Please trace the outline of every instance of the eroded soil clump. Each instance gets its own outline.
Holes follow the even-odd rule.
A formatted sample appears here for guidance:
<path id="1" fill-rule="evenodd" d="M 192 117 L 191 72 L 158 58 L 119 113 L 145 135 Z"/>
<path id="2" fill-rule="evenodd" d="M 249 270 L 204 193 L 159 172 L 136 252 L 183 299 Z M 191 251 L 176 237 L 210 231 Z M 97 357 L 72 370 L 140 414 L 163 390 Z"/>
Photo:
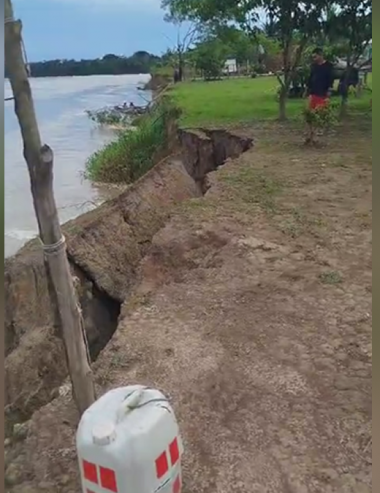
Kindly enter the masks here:
<path id="1" fill-rule="evenodd" d="M 372 406 L 371 285 L 371 129 L 346 128 L 319 151 L 300 147 L 298 131 L 270 126 L 250 130 L 259 141 L 256 147 L 211 173 L 207 195 L 191 198 L 178 205 L 153 237 L 142 261 L 131 295 L 123 302 L 117 331 L 94 365 L 99 392 L 133 382 L 156 386 L 169 396 L 178 415 L 186 449 L 184 460 L 184 493 L 254 492 L 263 493 L 371 493 L 371 410 Z M 61 396 L 34 414 L 20 443 L 9 448 L 11 492 L 78 492 L 78 477 L 74 441 L 77 418 L 69 394 Z"/>

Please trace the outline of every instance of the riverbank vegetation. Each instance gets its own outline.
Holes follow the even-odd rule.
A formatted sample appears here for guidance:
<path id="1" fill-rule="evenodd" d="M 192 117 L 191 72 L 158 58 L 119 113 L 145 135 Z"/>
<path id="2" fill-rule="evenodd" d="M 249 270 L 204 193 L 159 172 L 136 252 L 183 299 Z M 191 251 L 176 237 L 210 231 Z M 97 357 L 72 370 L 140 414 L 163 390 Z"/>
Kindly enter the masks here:
<path id="1" fill-rule="evenodd" d="M 148 113 L 137 118 L 134 122 L 135 128 L 127 127 L 119 131 L 115 140 L 90 157 L 87 163 L 86 176 L 93 181 L 131 183 L 143 175 L 160 159 L 168 153 L 168 124 L 178 119 L 179 126 L 193 128 L 250 125 L 260 122 L 266 123 L 275 122 L 278 117 L 278 83 L 275 76 L 254 78 L 236 78 L 210 82 L 187 82 L 172 86 L 161 101 L 155 104 Z M 369 89 L 358 96 L 353 92 L 348 101 L 348 111 L 351 116 L 370 114 L 370 100 L 372 95 Z M 289 99 L 287 111 L 290 121 L 301 123 L 305 117 L 306 99 Z M 337 97 L 333 99 L 337 119 L 341 99 Z M 369 88 L 373 82 L 369 77 Z"/>
<path id="2" fill-rule="evenodd" d="M 179 111 L 166 99 L 162 99 L 159 103 L 155 104 L 149 112 L 137 118 L 133 129 L 127 128 L 118 131 L 116 139 L 94 154 L 87 160 L 85 176 L 93 181 L 111 183 L 132 183 L 143 175 L 160 159 L 165 156 L 168 146 L 170 123 L 179 117 Z"/>

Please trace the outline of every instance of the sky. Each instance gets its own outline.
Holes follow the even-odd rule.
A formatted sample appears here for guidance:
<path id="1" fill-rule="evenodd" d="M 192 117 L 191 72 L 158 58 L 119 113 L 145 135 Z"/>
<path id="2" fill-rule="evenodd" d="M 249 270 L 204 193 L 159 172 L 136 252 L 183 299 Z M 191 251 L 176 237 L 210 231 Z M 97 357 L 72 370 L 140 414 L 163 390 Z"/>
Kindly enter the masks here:
<path id="1" fill-rule="evenodd" d="M 160 7 L 161 0 L 12 0 L 16 18 L 20 18 L 23 23 L 23 35 L 29 62 L 45 60 L 66 58 L 70 59 L 97 58 L 110 53 L 118 55 L 132 55 L 135 51 L 143 50 L 160 55 L 168 48 L 174 46 L 177 38 L 177 28 L 164 21 L 164 13 Z"/>

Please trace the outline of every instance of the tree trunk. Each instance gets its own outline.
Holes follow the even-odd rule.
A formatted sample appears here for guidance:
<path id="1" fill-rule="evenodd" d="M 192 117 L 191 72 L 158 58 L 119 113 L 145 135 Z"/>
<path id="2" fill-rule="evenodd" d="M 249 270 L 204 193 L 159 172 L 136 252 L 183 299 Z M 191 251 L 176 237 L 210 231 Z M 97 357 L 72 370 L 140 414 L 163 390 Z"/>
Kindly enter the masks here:
<path id="1" fill-rule="evenodd" d="M 340 119 L 344 119 L 347 115 L 348 111 L 348 97 L 344 96 L 343 95 L 341 102 L 339 117 Z"/>
<path id="2" fill-rule="evenodd" d="M 284 122 L 287 118 L 286 111 L 286 106 L 290 81 L 289 79 L 290 75 L 290 55 L 291 41 L 288 37 L 288 39 L 284 40 L 283 49 L 283 75 L 284 79 L 283 81 L 279 78 L 281 86 L 280 90 L 279 99 L 279 120 Z"/>
<path id="3" fill-rule="evenodd" d="M 286 106 L 287 100 L 287 91 L 288 91 L 285 85 L 282 85 L 281 88 L 279 98 L 279 120 L 284 122 L 287 118 Z"/>
<path id="4" fill-rule="evenodd" d="M 19 123 L 24 145 L 24 155 L 28 168 L 35 212 L 37 219 L 40 237 L 43 245 L 45 262 L 52 301 L 57 304 L 53 307 L 58 315 L 61 332 L 65 345 L 67 364 L 72 384 L 74 399 L 81 415 L 95 400 L 95 393 L 92 373 L 90 367 L 88 350 L 82 317 L 77 302 L 75 290 L 67 257 L 65 241 L 62 235 L 53 190 L 53 151 L 47 146 L 42 144 L 36 118 L 30 86 L 23 56 L 21 40 L 21 22 L 14 21 L 11 0 L 5 0 L 5 64 L 15 100 L 15 110 Z"/>
<path id="5" fill-rule="evenodd" d="M 178 68 L 179 82 L 182 82 L 183 80 L 184 72 L 184 68 L 183 55 L 181 51 L 179 51 L 178 54 Z"/>
<path id="6" fill-rule="evenodd" d="M 347 115 L 348 110 L 348 106 L 349 86 L 352 68 L 354 64 L 351 64 L 351 57 L 347 57 L 347 63 L 346 72 L 343 78 L 341 85 L 341 92 L 342 90 L 341 96 L 340 119 L 344 119 Z"/>
<path id="7" fill-rule="evenodd" d="M 288 96 L 289 91 L 291 83 L 296 73 L 297 69 L 299 63 L 305 48 L 307 42 L 307 38 L 305 37 L 301 40 L 297 49 L 294 58 L 292 62 L 291 46 L 292 48 L 292 34 L 283 41 L 283 58 L 284 76 L 284 80 L 281 86 L 280 96 L 279 101 L 279 118 L 281 122 L 287 119 L 286 107 Z"/>

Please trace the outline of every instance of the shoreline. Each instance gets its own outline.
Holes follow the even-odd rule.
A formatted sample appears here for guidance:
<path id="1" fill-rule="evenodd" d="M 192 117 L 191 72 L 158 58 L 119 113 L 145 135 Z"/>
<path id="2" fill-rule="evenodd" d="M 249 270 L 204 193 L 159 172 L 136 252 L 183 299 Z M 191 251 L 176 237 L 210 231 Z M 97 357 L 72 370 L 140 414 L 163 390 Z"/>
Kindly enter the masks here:
<path id="1" fill-rule="evenodd" d="M 96 182 L 92 182 L 93 186 L 103 189 L 103 193 L 106 193 L 107 197 L 100 199 L 97 203 L 93 203 L 91 206 L 67 219 L 60 222 L 61 226 L 62 226 L 68 222 L 75 220 L 81 216 L 87 214 L 87 213 L 100 207 L 106 202 L 115 198 L 130 186 L 126 184 L 111 184 Z M 13 229 L 5 232 L 5 237 L 14 242 L 18 242 L 19 246 L 12 248 L 7 247 L 13 251 L 4 256 L 4 260 L 10 259 L 18 254 L 30 241 L 34 241 L 38 239 L 38 230 L 33 231 L 31 230 Z M 7 248 L 5 248 L 6 253 Z M 85 204 L 82 204 L 83 207 Z"/>
<path id="2" fill-rule="evenodd" d="M 40 122 L 40 129 L 43 140 L 52 147 L 55 155 L 54 164 L 54 190 L 61 223 L 79 215 L 110 197 L 116 193 L 107 185 L 89 182 L 83 178 L 85 163 L 89 156 L 115 138 L 115 130 L 97 128 L 86 115 L 86 110 L 92 107 L 118 104 L 123 98 L 139 104 L 141 97 L 137 88 L 141 82 L 146 82 L 149 78 L 105 76 L 100 78 L 56 78 L 54 84 L 48 80 L 36 79 L 32 80 L 32 89 Z M 5 106 L 5 171 L 7 178 L 7 184 L 5 192 L 5 247 L 4 258 L 8 258 L 19 250 L 32 235 L 37 234 L 37 222 L 35 218 L 30 190 L 29 179 L 22 153 L 21 134 L 14 113 L 12 103 Z M 8 93 L 8 83 L 6 83 L 6 93 Z"/>

